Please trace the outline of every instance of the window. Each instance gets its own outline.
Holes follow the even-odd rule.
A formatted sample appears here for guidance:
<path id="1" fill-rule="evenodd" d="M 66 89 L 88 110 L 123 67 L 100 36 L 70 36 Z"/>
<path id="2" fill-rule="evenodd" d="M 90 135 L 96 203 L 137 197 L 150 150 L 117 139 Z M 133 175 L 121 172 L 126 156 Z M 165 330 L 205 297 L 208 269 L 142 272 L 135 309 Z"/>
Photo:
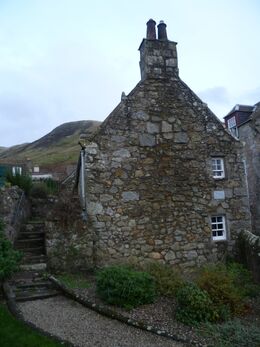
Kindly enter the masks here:
<path id="1" fill-rule="evenodd" d="M 233 136 L 238 137 L 238 129 L 236 123 L 236 119 L 234 115 L 233 117 L 232 117 L 229 119 L 228 119 L 227 123 L 229 131 L 231 132 Z"/>
<path id="2" fill-rule="evenodd" d="M 221 158 L 212 158 L 212 166 L 213 178 L 220 179 L 225 177 L 224 166 L 224 160 Z"/>
<path id="3" fill-rule="evenodd" d="M 22 168 L 17 166 L 13 166 L 12 169 L 12 174 L 14 175 L 19 174 L 20 176 L 22 172 Z"/>
<path id="4" fill-rule="evenodd" d="M 225 217 L 223 216 L 212 216 L 211 219 L 212 238 L 214 240 L 226 240 L 226 232 L 225 221 Z"/>

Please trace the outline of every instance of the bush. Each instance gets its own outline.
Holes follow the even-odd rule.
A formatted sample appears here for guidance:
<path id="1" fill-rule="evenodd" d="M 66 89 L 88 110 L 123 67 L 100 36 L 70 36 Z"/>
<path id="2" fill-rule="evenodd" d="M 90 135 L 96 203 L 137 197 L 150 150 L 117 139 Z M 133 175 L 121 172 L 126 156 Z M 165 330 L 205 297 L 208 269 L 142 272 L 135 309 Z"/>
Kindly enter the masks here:
<path id="1" fill-rule="evenodd" d="M 124 266 L 111 266 L 102 270 L 97 273 L 97 293 L 106 303 L 123 307 L 129 309 L 144 304 L 151 303 L 154 301 L 156 294 L 154 279 L 148 273 L 136 271 Z"/>
<path id="2" fill-rule="evenodd" d="M 207 292 L 201 289 L 195 284 L 191 283 L 187 283 L 187 284 L 179 289 L 176 296 L 177 302 L 176 319 L 185 324 L 191 325 L 195 325 L 201 322 L 208 322 L 215 321 L 217 317 L 216 313 L 214 310 L 214 305 Z"/>
<path id="3" fill-rule="evenodd" d="M 184 282 L 179 273 L 179 272 L 172 268 L 171 266 L 158 263 L 159 262 L 154 262 L 149 264 L 146 268 L 146 271 L 152 275 L 152 276 L 155 280 L 156 287 L 159 294 L 169 297 L 175 297 L 177 290 L 184 285 Z"/>
<path id="4" fill-rule="evenodd" d="M 226 320 L 230 315 L 235 315 L 243 313 L 245 310 L 245 306 L 243 302 L 243 297 L 239 289 L 235 284 L 233 278 L 227 270 L 224 265 L 215 265 L 204 268 L 197 279 L 197 283 L 200 288 L 206 291 L 209 295 L 217 311 L 220 320 Z"/>
<path id="5" fill-rule="evenodd" d="M 227 270 L 232 279 L 235 286 L 243 297 L 254 297 L 260 294 L 260 286 L 254 283 L 252 273 L 245 268 L 242 264 L 234 262 L 229 262 L 227 265 Z"/>
<path id="6" fill-rule="evenodd" d="M 48 190 L 46 184 L 43 182 L 37 182 L 39 183 L 34 183 L 30 193 L 31 197 L 36 198 L 42 199 L 46 199 L 48 196 Z"/>
<path id="7" fill-rule="evenodd" d="M 29 194 L 32 187 L 32 180 L 30 176 L 26 174 L 22 174 L 16 173 L 17 174 L 12 174 L 12 172 L 8 171 L 6 175 L 6 181 L 12 185 L 10 186 L 17 186 L 19 187 L 27 193 L 25 194 Z"/>
<path id="8" fill-rule="evenodd" d="M 210 347 L 249 347 L 260 347 L 260 328 L 253 324 L 247 326 L 242 324 L 239 320 L 234 320 L 221 324 L 206 324 L 198 331 L 207 337 L 208 337 L 208 341 L 207 346 Z"/>
<path id="9" fill-rule="evenodd" d="M 10 241 L 4 236 L 3 231 L 3 224 L 1 220 L 0 223 L 0 280 L 3 280 L 7 278 L 14 272 L 18 270 L 18 266 L 20 259 L 21 261 L 22 256 L 20 252 L 14 250 Z"/>

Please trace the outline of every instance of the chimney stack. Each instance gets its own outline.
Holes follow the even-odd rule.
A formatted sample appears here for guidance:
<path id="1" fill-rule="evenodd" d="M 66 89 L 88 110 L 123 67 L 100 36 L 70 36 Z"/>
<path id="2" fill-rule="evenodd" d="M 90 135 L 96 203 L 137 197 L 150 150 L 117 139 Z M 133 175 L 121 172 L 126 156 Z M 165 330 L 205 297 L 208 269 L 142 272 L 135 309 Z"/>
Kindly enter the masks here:
<path id="1" fill-rule="evenodd" d="M 156 28 L 155 30 L 156 23 L 153 19 L 149 19 L 149 21 L 147 23 L 147 33 L 146 38 L 148 39 L 155 40 L 156 38 Z"/>
<path id="2" fill-rule="evenodd" d="M 158 39 L 161 40 L 168 40 L 167 36 L 166 25 L 163 20 L 161 20 L 158 25 L 157 28 L 158 26 Z"/>
<path id="3" fill-rule="evenodd" d="M 139 48 L 140 52 L 140 60 L 141 80 L 144 80 L 148 78 L 157 79 L 176 79 L 178 76 L 178 66 L 177 51 L 176 47 L 177 43 L 173 41 L 168 40 L 167 35 L 166 28 L 166 24 L 161 20 L 158 26 L 158 39 L 156 39 L 156 22 L 151 18 L 147 23 L 147 38 L 142 40 L 142 42 Z"/>

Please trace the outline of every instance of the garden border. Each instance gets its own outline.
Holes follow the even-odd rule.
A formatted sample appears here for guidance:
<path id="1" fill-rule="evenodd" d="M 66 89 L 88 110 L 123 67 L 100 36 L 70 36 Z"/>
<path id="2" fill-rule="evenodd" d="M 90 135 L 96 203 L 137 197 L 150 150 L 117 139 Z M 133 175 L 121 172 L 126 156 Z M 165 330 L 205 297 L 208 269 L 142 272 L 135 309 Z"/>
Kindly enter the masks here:
<path id="1" fill-rule="evenodd" d="M 90 300 L 82 296 L 77 294 L 62 283 L 56 278 L 52 274 L 48 277 L 56 287 L 66 296 L 70 298 L 88 308 L 100 314 L 109 318 L 117 320 L 120 322 L 139 329 L 150 332 L 154 334 L 168 338 L 175 341 L 185 343 L 186 345 L 193 346 L 202 347 L 203 345 L 197 342 L 193 342 L 192 340 L 188 339 L 184 339 L 168 332 L 146 324 L 141 321 L 134 320 L 127 317 L 123 315 L 104 306 L 94 303 Z"/>

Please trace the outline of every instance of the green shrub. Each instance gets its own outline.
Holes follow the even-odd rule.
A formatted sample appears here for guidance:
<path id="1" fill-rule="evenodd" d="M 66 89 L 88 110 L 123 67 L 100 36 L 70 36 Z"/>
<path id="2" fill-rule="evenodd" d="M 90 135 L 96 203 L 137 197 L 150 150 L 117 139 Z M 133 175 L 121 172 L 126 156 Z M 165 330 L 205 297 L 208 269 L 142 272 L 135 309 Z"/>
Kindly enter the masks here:
<path id="1" fill-rule="evenodd" d="M 210 347 L 260 347 L 260 330 L 259 326 L 253 324 L 247 325 L 243 325 L 237 318 L 236 320 L 230 321 L 220 324 L 206 324 L 197 331 L 201 334 L 201 333 L 208 338 L 207 346 Z"/>
<path id="2" fill-rule="evenodd" d="M 0 222 L 0 273 L 0 280 L 3 280 L 10 276 L 12 273 L 18 270 L 18 266 L 20 259 L 21 261 L 22 256 L 20 252 L 14 250 L 10 241 L 4 236 L 3 231 L 3 224 L 4 223 Z"/>
<path id="3" fill-rule="evenodd" d="M 33 184 L 30 195 L 34 198 L 45 199 L 48 197 L 48 190 L 46 184 L 43 182 L 38 182 Z"/>
<path id="4" fill-rule="evenodd" d="M 243 302 L 243 297 L 239 289 L 235 284 L 232 277 L 224 265 L 215 265 L 204 268 L 197 279 L 197 283 L 200 288 L 206 291 L 209 295 L 217 311 L 218 311 L 219 319 L 223 320 L 227 319 L 229 315 L 228 312 L 229 311 L 231 315 L 237 315 L 243 313 L 245 310 L 245 306 Z"/>
<path id="5" fill-rule="evenodd" d="M 147 265 L 146 270 L 149 274 L 150 273 L 155 280 L 156 287 L 159 294 L 170 297 L 175 297 L 177 291 L 180 287 L 184 285 L 184 281 L 181 277 L 179 272 L 172 267 L 168 265 L 163 264 L 156 262 L 154 262 Z"/>
<path id="6" fill-rule="evenodd" d="M 176 318 L 179 321 L 185 324 L 191 325 L 195 325 L 201 322 L 207 322 L 216 321 L 217 315 L 214 309 L 214 305 L 207 292 L 201 289 L 195 284 L 191 283 L 187 283 L 187 284 L 179 289 L 176 296 L 177 301 Z"/>
<path id="7" fill-rule="evenodd" d="M 154 279 L 148 273 L 136 271 L 124 266 L 111 266 L 102 270 L 97 273 L 97 293 L 106 303 L 115 305 L 130 309 L 139 305 L 150 303 L 154 301 L 156 294 Z"/>
<path id="8" fill-rule="evenodd" d="M 254 297 L 260 294 L 260 286 L 254 283 L 252 273 L 245 268 L 242 264 L 234 262 L 229 262 L 227 265 L 227 270 L 232 279 L 235 286 L 239 291 L 243 297 Z"/>
<path id="9" fill-rule="evenodd" d="M 59 187 L 58 182 L 55 181 L 51 178 L 47 178 L 49 179 L 44 180 L 44 182 L 47 188 L 48 194 L 50 194 L 54 195 L 58 193 Z"/>
<path id="10" fill-rule="evenodd" d="M 6 175 L 6 181 L 12 185 L 10 186 L 15 186 L 15 185 L 19 187 L 23 190 L 28 194 L 29 194 L 32 187 L 32 180 L 30 176 L 26 174 L 21 174 L 17 173 L 13 174 L 12 173 L 11 171 L 8 171 Z"/>

